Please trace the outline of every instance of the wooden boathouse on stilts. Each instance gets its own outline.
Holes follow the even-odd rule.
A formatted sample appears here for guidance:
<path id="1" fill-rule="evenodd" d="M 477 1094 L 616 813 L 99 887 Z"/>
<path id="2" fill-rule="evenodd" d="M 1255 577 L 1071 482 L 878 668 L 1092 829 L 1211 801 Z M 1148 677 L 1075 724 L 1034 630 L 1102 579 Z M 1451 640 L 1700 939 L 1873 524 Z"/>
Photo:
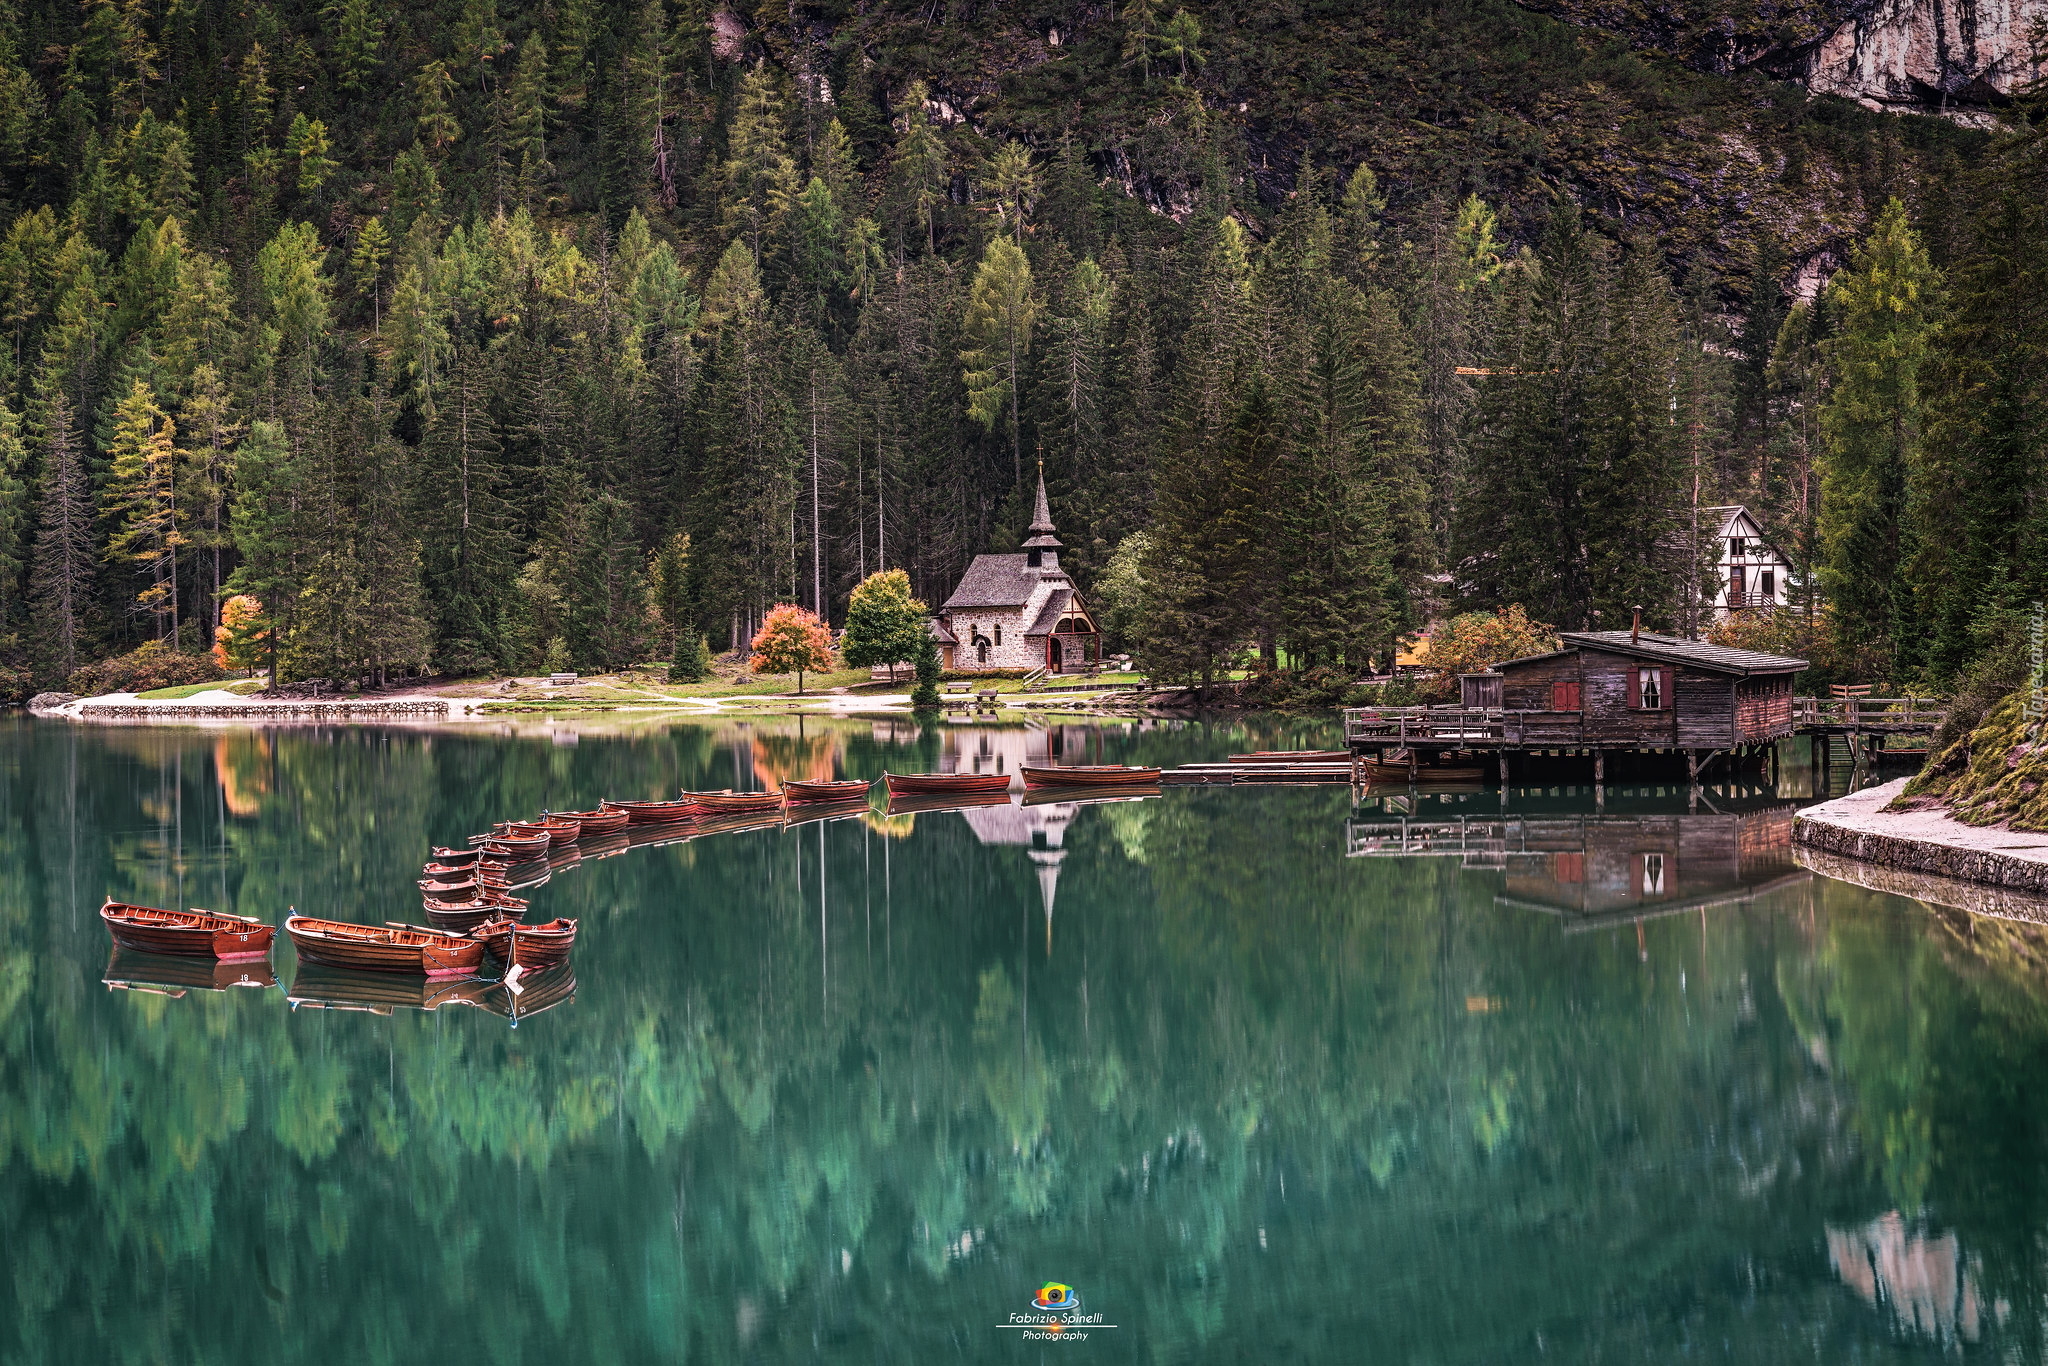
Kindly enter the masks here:
<path id="1" fill-rule="evenodd" d="M 1460 678 L 1460 704 L 1452 707 L 1347 709 L 1346 738 L 1355 768 L 1369 757 L 1421 767 L 1454 752 L 1497 754 L 1502 782 L 1508 780 L 1511 753 L 1590 757 L 1595 782 L 1603 782 L 1609 755 L 1656 753 L 1683 757 L 1691 783 L 1717 755 L 1765 760 L 1775 742 L 1793 736 L 1796 726 L 1793 679 L 1808 664 L 1800 659 L 1722 647 L 1638 630 L 1563 633 L 1558 651 L 1504 662 Z"/>

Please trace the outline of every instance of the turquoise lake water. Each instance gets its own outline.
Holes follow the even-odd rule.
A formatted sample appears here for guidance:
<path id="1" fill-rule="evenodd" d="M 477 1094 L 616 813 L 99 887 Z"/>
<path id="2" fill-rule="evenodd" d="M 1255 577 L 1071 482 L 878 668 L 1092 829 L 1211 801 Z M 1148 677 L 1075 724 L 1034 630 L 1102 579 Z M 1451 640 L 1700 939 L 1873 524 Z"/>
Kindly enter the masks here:
<path id="1" fill-rule="evenodd" d="M 847 819 L 594 851 L 533 889 L 531 918 L 579 917 L 573 969 L 510 1014 L 505 990 L 308 970 L 281 939 L 269 973 L 117 958 L 95 913 L 102 899 L 368 921 L 420 918 L 414 881 L 426 850 L 512 816 L 699 788 L 1060 759 L 1172 763 L 1331 739 L 1318 723 L 916 727 L 903 720 L 274 731 L 89 727 L 0 719 L 0 1176 L 8 1265 L 0 1284 L 0 1360 L 8 1363 L 1117 1362 L 1511 1362 L 2041 1360 L 2048 1245 L 2048 953 L 2030 927 L 1971 918 L 1815 876 L 1792 858 L 1789 796 L 1738 788 L 1612 787 L 1599 813 L 1583 791 L 1518 787 L 1354 802 L 1342 787 L 1173 788 L 1142 802 L 1054 802 Z M 1047 1284 L 1068 1286 L 1093 1322 L 1041 1341 L 1018 1323 Z"/>

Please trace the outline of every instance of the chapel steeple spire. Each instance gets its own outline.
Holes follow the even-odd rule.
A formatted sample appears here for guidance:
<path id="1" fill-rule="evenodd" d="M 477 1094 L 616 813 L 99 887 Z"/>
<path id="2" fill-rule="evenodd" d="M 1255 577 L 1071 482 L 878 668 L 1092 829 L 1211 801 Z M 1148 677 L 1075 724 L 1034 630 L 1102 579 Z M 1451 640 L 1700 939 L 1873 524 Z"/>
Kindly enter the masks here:
<path id="1" fill-rule="evenodd" d="M 1058 569 L 1058 554 L 1061 544 L 1054 533 L 1055 529 L 1050 514 L 1041 456 L 1038 462 L 1038 476 L 1034 514 L 1029 529 L 1032 534 L 1024 543 L 1028 566 L 1035 569 Z"/>

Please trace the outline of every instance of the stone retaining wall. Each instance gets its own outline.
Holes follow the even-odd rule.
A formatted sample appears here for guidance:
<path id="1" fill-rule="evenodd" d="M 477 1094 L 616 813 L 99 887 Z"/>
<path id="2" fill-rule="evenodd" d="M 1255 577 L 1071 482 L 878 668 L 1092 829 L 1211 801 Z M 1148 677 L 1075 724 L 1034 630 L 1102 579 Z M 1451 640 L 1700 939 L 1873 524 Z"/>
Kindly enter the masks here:
<path id="1" fill-rule="evenodd" d="M 174 722 L 202 719 L 228 719 L 265 721 L 350 720 L 378 718 L 445 718 L 451 710 L 446 699 L 418 699 L 414 700 L 345 700 L 252 704 L 178 705 L 120 704 L 90 705 L 80 708 L 77 715 L 83 720 L 104 720 Z"/>
<path id="2" fill-rule="evenodd" d="M 1794 842 L 1828 853 L 1908 871 L 2048 895 L 2048 837 L 1964 825 L 1932 812 L 1887 813 L 1882 808 L 1904 788 L 1904 779 L 1800 811 L 1794 826 Z"/>

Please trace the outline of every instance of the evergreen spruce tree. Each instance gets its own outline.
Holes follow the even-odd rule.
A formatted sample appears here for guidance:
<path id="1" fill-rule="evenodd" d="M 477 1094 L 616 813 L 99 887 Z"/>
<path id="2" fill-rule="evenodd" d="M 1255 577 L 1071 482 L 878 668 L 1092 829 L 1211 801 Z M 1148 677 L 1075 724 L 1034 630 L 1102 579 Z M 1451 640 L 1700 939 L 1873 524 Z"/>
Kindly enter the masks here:
<path id="1" fill-rule="evenodd" d="M 105 550 L 108 561 L 137 565 L 149 581 L 133 601 L 156 620 L 156 638 L 179 649 L 179 614 L 178 549 L 184 544 L 176 477 L 175 423 L 161 410 L 151 389 L 138 379 L 115 408 L 115 428 L 109 451 L 110 471 L 102 501 L 103 511 L 114 526 Z"/>
<path id="2" fill-rule="evenodd" d="M 92 593 L 95 566 L 94 515 L 84 452 L 73 426 L 72 410 L 61 386 L 49 393 L 42 416 L 41 475 L 36 536 L 29 579 L 33 650 L 46 675 L 62 680 L 78 667 L 92 640 L 95 615 Z"/>
<path id="3" fill-rule="evenodd" d="M 1668 629 L 1681 623 L 1692 549 L 1683 434 L 1673 420 L 1678 405 L 1679 334 L 1676 301 L 1652 246 L 1631 245 L 1614 276 L 1606 307 L 1605 352 L 1589 395 L 1588 464 L 1581 482 L 1586 538 L 1587 623 L 1595 629 L 1616 629 L 1631 623 L 1633 607 L 1643 607 L 1646 622 Z"/>
<path id="4" fill-rule="evenodd" d="M 1893 198 L 1827 291 L 1827 304 L 1837 321 L 1833 338 L 1822 346 L 1835 378 L 1819 418 L 1824 439 L 1821 469 L 1821 583 L 1833 606 L 1833 620 L 1844 661 L 1861 675 L 1884 679 L 1921 662 L 1915 605 L 1905 571 L 1915 552 L 1915 532 L 1908 520 L 1908 480 L 1920 459 L 1924 411 L 1919 377 L 1931 350 L 1937 277 L 1901 203 Z"/>
<path id="5" fill-rule="evenodd" d="M 1551 219 L 1540 252 L 1509 269 L 1495 319 L 1491 347 L 1453 532 L 1454 576 L 1462 599 L 1485 609 L 1520 603 L 1533 615 L 1571 629 L 1585 629 L 1592 610 L 1583 481 L 1594 460 L 1594 388 L 1603 355 L 1606 270 L 1603 252 L 1583 229 L 1576 206 L 1561 200 Z"/>
<path id="6" fill-rule="evenodd" d="M 1205 445 L 1169 453 L 1161 469 L 1152 559 L 1143 576 L 1151 586 L 1151 619 L 1144 623 L 1139 653 L 1148 671 L 1161 678 L 1196 683 L 1208 692 L 1252 639 L 1265 607 L 1256 594 L 1267 577 L 1273 542 L 1272 485 L 1286 436 L 1262 376 L 1254 374 L 1232 420 Z"/>
<path id="7" fill-rule="evenodd" d="M 1954 678 L 1997 644 L 2001 630 L 2048 596 L 2048 390 L 2043 383 L 2048 342 L 2041 323 L 2048 301 L 2048 128 L 2038 116 L 2042 103 L 2037 95 L 2024 102 L 2027 113 L 1998 135 L 1971 183 L 1977 207 L 1967 227 L 1968 248 L 1955 268 L 1938 342 L 1921 377 L 1926 399 L 1926 433 L 1913 468 L 1906 515 L 1917 530 L 1907 571 L 1932 637 L 1926 668 L 1936 681 Z"/>
<path id="8" fill-rule="evenodd" d="M 235 453 L 232 527 L 239 563 L 226 585 L 231 593 L 248 595 L 261 604 L 261 610 L 247 625 L 248 634 L 260 633 L 268 649 L 266 664 L 273 689 L 281 682 L 280 663 L 283 648 L 294 629 L 299 596 L 305 582 L 309 530 L 300 517 L 301 469 L 283 428 L 274 422 L 257 421 Z"/>
<path id="9" fill-rule="evenodd" d="M 1013 488 L 1023 488 L 1019 408 L 1020 366 L 1028 361 L 1039 307 L 1029 262 L 1021 247 L 1003 237 L 991 239 L 975 276 L 963 322 L 961 359 L 969 415 L 991 432 L 999 422 L 1007 420 L 1013 464 Z"/>
<path id="10" fill-rule="evenodd" d="M 463 352 L 424 442 L 415 492 L 415 513 L 422 530 L 422 554 L 427 598 L 435 623 L 435 658 L 448 671 L 471 672 L 511 664 L 514 647 L 506 614 L 517 569 L 518 544 L 515 512 L 509 500 L 495 421 L 489 409 L 489 377 L 483 357 L 473 350 Z"/>
<path id="11" fill-rule="evenodd" d="M 28 564 L 33 525 L 30 492 L 26 477 L 28 450 L 22 439 L 20 419 L 12 410 L 0 403 L 0 648 L 10 644 L 21 624 L 25 606 L 25 574 Z"/>
<path id="12" fill-rule="evenodd" d="M 720 233 L 744 240 L 758 263 L 799 192 L 795 163 L 788 149 L 781 101 L 772 69 L 765 64 L 750 69 L 741 79 L 738 102 L 728 134 L 728 152 L 721 168 Z"/>

